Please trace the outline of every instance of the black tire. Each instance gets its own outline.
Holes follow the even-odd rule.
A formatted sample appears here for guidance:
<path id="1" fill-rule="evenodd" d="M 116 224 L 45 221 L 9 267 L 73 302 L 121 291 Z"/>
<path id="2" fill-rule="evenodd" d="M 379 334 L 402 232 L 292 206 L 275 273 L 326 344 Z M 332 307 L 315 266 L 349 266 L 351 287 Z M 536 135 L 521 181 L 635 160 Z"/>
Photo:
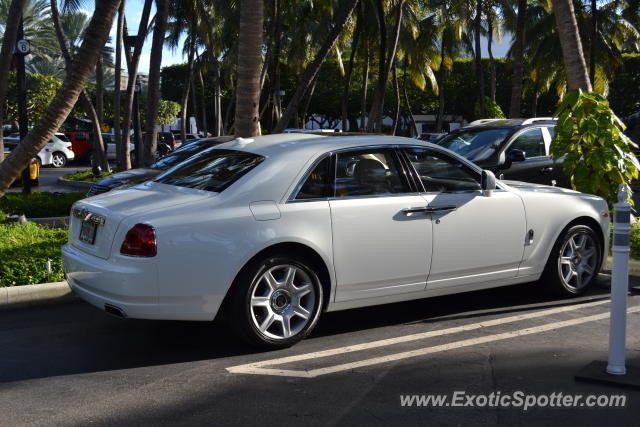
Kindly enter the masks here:
<path id="1" fill-rule="evenodd" d="M 235 334 L 252 346 L 267 350 L 286 348 L 295 344 L 306 337 L 316 325 L 320 316 L 323 305 L 323 288 L 314 266 L 303 258 L 287 254 L 277 254 L 258 259 L 250 263 L 239 273 L 232 286 L 226 299 L 223 311 L 225 319 Z M 274 305 L 277 300 L 276 292 L 264 297 L 269 303 L 269 308 L 262 308 L 265 312 L 261 320 L 259 311 L 260 307 L 253 307 L 251 303 L 253 295 L 264 285 L 263 275 L 270 271 L 277 273 L 279 268 L 285 266 L 291 266 L 297 268 L 294 278 L 308 279 L 313 293 L 313 302 L 310 298 L 305 301 L 308 306 L 309 317 L 305 324 L 297 325 L 300 329 L 293 335 L 293 319 L 288 321 L 292 335 L 288 337 L 274 337 L 269 335 L 286 329 L 282 321 L 280 330 L 276 320 L 271 323 L 272 327 L 267 328 L 264 332 L 259 329 L 258 322 L 263 322 L 268 317 L 268 313 L 278 313 Z M 306 285 L 307 281 L 302 281 L 297 284 Z M 293 305 L 294 295 L 288 307 Z M 285 318 L 284 312 L 286 308 L 281 312 Z"/>
<path id="2" fill-rule="evenodd" d="M 601 268 L 602 256 L 602 248 L 601 239 L 593 229 L 586 225 L 575 225 L 565 229 L 556 242 L 551 252 L 540 280 L 543 286 L 552 294 L 563 297 L 571 297 L 580 295 L 587 291 L 594 283 Z M 593 250 L 593 255 L 588 258 L 582 257 L 578 254 L 575 258 L 566 256 L 571 252 L 569 239 L 581 239 L 583 235 L 587 237 L 584 251 Z M 591 275 L 586 269 L 586 265 L 592 270 Z M 565 279 L 570 276 L 569 281 Z"/>
<path id="3" fill-rule="evenodd" d="M 55 168 L 61 168 L 67 165 L 67 158 L 65 154 L 61 152 L 54 152 L 52 155 L 52 166 Z"/>

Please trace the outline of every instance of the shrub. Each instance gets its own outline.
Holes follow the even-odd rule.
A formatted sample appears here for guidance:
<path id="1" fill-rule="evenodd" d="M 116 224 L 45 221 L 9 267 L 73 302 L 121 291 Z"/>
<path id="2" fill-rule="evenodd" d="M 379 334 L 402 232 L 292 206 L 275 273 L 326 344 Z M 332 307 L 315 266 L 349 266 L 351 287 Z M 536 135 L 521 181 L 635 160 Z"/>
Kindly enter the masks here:
<path id="1" fill-rule="evenodd" d="M 29 218 L 33 218 L 59 216 L 68 216 L 70 211 L 71 205 L 78 200 L 86 197 L 84 192 L 64 193 L 35 192 L 30 194 L 14 193 L 6 193 L 0 200 L 0 210 L 10 214 L 24 214 Z"/>
<path id="2" fill-rule="evenodd" d="M 0 276 L 0 287 L 14 286 L 61 281 L 65 279 L 62 267 L 60 248 L 68 239 L 68 232 L 64 230 L 47 228 L 31 223 L 26 226 L 22 226 L 16 223 L 0 224 Z M 47 273 L 46 265 L 49 258 L 51 262 L 51 274 Z"/>
<path id="3" fill-rule="evenodd" d="M 640 166 L 632 151 L 637 148 L 636 144 L 623 134 L 625 127 L 609 107 L 608 101 L 600 95 L 593 93 L 584 93 L 580 90 L 569 92 L 558 108 L 555 114 L 558 118 L 554 139 L 551 148 L 551 154 L 555 159 L 566 155 L 563 165 L 565 174 L 570 178 L 572 189 L 600 196 L 612 206 L 617 201 L 618 185 L 638 179 Z"/>
<path id="4" fill-rule="evenodd" d="M 93 170 L 88 170 L 80 171 L 70 174 L 64 176 L 63 178 L 68 180 L 77 181 L 96 182 L 102 179 L 120 171 L 118 168 L 113 168 L 111 172 L 104 172 L 99 176 L 95 176 L 92 171 Z"/>
<path id="5" fill-rule="evenodd" d="M 476 101 L 474 108 L 475 119 L 490 118 L 502 119 L 506 118 L 500 106 L 496 102 L 492 102 L 489 97 L 485 97 L 485 113 L 484 117 L 481 117 L 480 110 L 480 105 L 478 101 Z"/>

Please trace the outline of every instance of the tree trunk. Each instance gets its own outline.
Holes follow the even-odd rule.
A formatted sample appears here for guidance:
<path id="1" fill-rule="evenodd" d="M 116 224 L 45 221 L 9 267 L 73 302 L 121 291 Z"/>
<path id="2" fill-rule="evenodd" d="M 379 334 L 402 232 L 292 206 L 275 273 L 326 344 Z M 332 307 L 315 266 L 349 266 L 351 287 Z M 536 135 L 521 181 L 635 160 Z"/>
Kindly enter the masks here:
<path id="1" fill-rule="evenodd" d="M 206 138 L 209 132 L 208 125 L 207 117 L 206 100 L 206 90 L 203 77 L 201 67 L 198 70 L 198 82 L 200 86 L 201 90 L 201 107 L 202 127 L 203 125 L 202 133 Z M 218 136 L 220 135 L 215 135 Z"/>
<path id="2" fill-rule="evenodd" d="M 272 37 L 274 45 L 272 59 L 272 65 L 273 69 L 271 73 L 272 87 L 271 97 L 272 101 L 272 108 L 269 119 L 269 130 L 271 131 L 280 119 L 282 112 L 282 102 L 280 93 L 281 89 L 281 81 L 280 62 L 282 39 L 282 27 L 281 8 L 279 0 L 274 0 L 274 19 L 275 23 Z"/>
<path id="3" fill-rule="evenodd" d="M 2 47 L 0 51 L 0 162 L 4 161 L 3 125 L 4 109 L 10 70 L 14 48 L 16 41 L 20 18 L 22 12 L 23 0 L 12 0 L 11 4 L 9 8 L 7 20 L 3 37 Z"/>
<path id="4" fill-rule="evenodd" d="M 230 134 L 232 129 L 231 122 L 232 112 L 234 112 L 236 97 L 235 92 L 231 92 L 227 106 L 224 122 L 223 134 Z M 235 136 L 235 129 L 233 129 L 233 133 Z"/>
<path id="5" fill-rule="evenodd" d="M 103 59 L 101 55 L 96 64 L 95 72 L 96 82 L 96 98 L 95 105 L 97 116 L 100 122 L 100 125 L 102 125 L 104 118 L 104 80 Z"/>
<path id="6" fill-rule="evenodd" d="M 596 61 L 597 47 L 597 0 L 591 0 L 591 23 L 590 46 L 590 66 L 589 70 L 590 80 L 593 87 L 595 84 Z"/>
<path id="7" fill-rule="evenodd" d="M 391 44 L 387 50 L 387 57 L 382 57 L 380 61 L 384 64 L 382 72 L 379 76 L 378 82 L 372 103 L 367 126 L 367 131 L 372 132 L 382 132 L 382 123 L 384 112 L 384 101 L 387 84 L 388 83 L 397 48 L 405 0 L 400 0 L 397 6 L 396 19 L 393 30 Z M 384 20 L 382 21 L 381 28 L 385 26 Z M 380 53 L 382 54 L 382 48 Z"/>
<path id="8" fill-rule="evenodd" d="M 110 168 L 105 152 L 104 142 L 102 136 L 101 121 L 98 113 L 94 107 L 90 97 L 85 88 L 80 95 L 79 99 L 81 107 L 83 108 L 91 121 L 92 127 L 92 166 L 94 174 L 99 175 L 100 169 L 109 172 Z M 73 59 L 67 45 L 60 22 L 58 5 L 56 0 L 50 0 L 50 7 L 51 17 L 55 33 L 65 64 L 66 73 L 68 73 L 73 61 Z M 96 66 L 102 56 L 102 50 L 98 60 Z"/>
<path id="9" fill-rule="evenodd" d="M 144 165 L 149 166 L 155 158 L 157 149 L 157 129 L 159 102 L 161 94 L 160 89 L 161 67 L 165 33 L 168 18 L 169 8 L 169 0 L 156 0 L 156 7 L 157 9 L 150 57 L 148 90 L 146 120 L 145 126 L 146 130 L 144 145 L 144 155 L 142 161 Z"/>
<path id="10" fill-rule="evenodd" d="M 445 76 L 445 67 L 444 65 L 446 53 L 446 47 L 444 38 L 444 34 L 441 41 L 441 49 L 440 53 L 441 57 L 440 61 L 438 81 L 439 107 L 437 119 L 436 124 L 436 133 L 442 132 L 443 124 L 443 119 L 445 108 L 444 80 Z M 417 133 L 418 137 L 421 134 Z"/>
<path id="11" fill-rule="evenodd" d="M 263 23 L 263 0 L 240 0 L 240 28 L 238 46 L 237 75 L 236 106 L 234 127 L 236 135 L 240 137 L 251 137 L 259 134 L 260 75 L 262 68 L 262 45 Z"/>
<path id="12" fill-rule="evenodd" d="M 586 65 L 581 42 L 579 36 L 578 28 L 572 0 L 552 0 L 553 7 L 561 45 L 562 49 L 567 78 L 567 86 L 568 90 L 582 89 L 584 91 L 590 92 L 592 88 L 589 78 Z"/>
<path id="13" fill-rule="evenodd" d="M 319 74 L 314 78 L 314 79 L 309 90 L 309 93 L 303 108 L 300 120 L 301 120 L 301 124 L 300 128 L 305 130 L 306 126 L 306 119 L 309 107 L 316 87 Z"/>
<path id="14" fill-rule="evenodd" d="M 496 68 L 494 59 L 492 51 L 493 33 L 493 22 L 490 16 L 488 16 L 488 34 L 487 47 L 490 60 L 490 98 L 493 104 L 496 102 Z"/>
<path id="15" fill-rule="evenodd" d="M 517 118 L 521 116 L 521 103 L 523 80 L 524 58 L 525 35 L 527 0 L 518 0 L 518 11 L 516 27 L 516 38 L 514 54 L 511 97 L 509 115 L 510 118 Z"/>
<path id="16" fill-rule="evenodd" d="M 348 105 L 352 72 L 357 48 L 359 40 L 359 36 L 362 29 L 361 26 L 361 21 L 356 26 L 354 35 L 351 46 L 351 51 L 345 77 L 343 96 L 341 101 L 342 117 L 342 131 L 348 131 Z M 360 13 L 358 16 L 358 21 L 362 20 Z"/>
<path id="17" fill-rule="evenodd" d="M 115 47 L 114 93 L 113 102 L 114 128 L 114 139 L 116 151 L 116 157 L 119 168 L 124 169 L 124 147 L 122 143 L 122 135 L 120 119 L 121 119 L 121 89 L 122 67 L 122 51 L 124 24 L 124 12 L 125 0 L 122 0 L 118 13 Z"/>
<path id="18" fill-rule="evenodd" d="M 360 131 L 365 131 L 367 127 L 367 94 L 368 90 L 369 70 L 370 63 L 368 42 L 365 37 L 364 43 L 365 45 L 365 54 L 363 72 L 362 99 L 361 97 L 361 110 Z M 365 34 L 362 35 L 366 37 Z"/>
<path id="19" fill-rule="evenodd" d="M 190 33 L 188 60 L 187 65 L 188 67 L 185 77 L 182 98 L 180 118 L 181 116 L 181 127 L 180 129 L 182 142 L 186 141 L 187 125 L 187 119 L 189 92 L 191 87 L 194 63 L 194 58 L 196 46 L 195 35 Z"/>
<path id="20" fill-rule="evenodd" d="M 341 9 L 336 16 L 334 24 L 327 38 L 316 55 L 312 63 L 306 68 L 293 96 L 292 97 L 284 113 L 273 130 L 273 133 L 280 133 L 285 129 L 289 122 L 297 113 L 298 107 L 305 94 L 308 92 L 310 83 L 315 79 L 322 64 L 328 54 L 335 44 L 337 39 L 356 6 L 359 0 L 343 0 L 339 2 Z M 238 105 L 241 101 L 238 97 Z"/>
<path id="21" fill-rule="evenodd" d="M 486 114 L 484 78 L 482 67 L 481 36 L 482 24 L 482 15 L 483 9 L 482 4 L 482 0 L 476 0 L 475 32 L 475 57 L 476 79 L 478 87 L 480 112 L 480 118 L 484 118 Z"/>
<path id="22" fill-rule="evenodd" d="M 85 33 L 83 42 L 77 53 L 75 58 L 65 77 L 64 82 L 54 98 L 41 117 L 27 136 L 11 153 L 6 160 L 0 163 L 0 197 L 4 194 L 13 180 L 28 164 L 46 144 L 66 119 L 77 101 L 98 59 L 107 40 L 120 0 L 103 0 L 97 2 L 94 14 Z"/>
<path id="23" fill-rule="evenodd" d="M 415 118 L 413 114 L 412 109 L 407 92 L 406 84 L 407 78 L 407 59 L 405 55 L 405 59 L 403 69 L 403 94 L 407 113 L 410 119 L 411 124 L 413 128 L 413 132 L 415 132 L 415 137 L 420 135 Z"/>
<path id="24" fill-rule="evenodd" d="M 139 61 L 144 43 L 147 34 L 150 11 L 152 0 L 145 0 L 133 53 L 129 62 L 128 60 L 128 80 L 124 116 L 123 136 L 124 156 L 124 161 L 123 168 L 127 170 L 131 168 L 130 141 L 130 134 L 133 110 L 134 97 L 137 79 Z M 143 153 L 138 153 L 138 160 L 143 161 Z M 129 51 L 130 47 L 125 45 L 125 50 Z"/>
<path id="25" fill-rule="evenodd" d="M 394 116 L 391 135 L 396 135 L 400 116 L 400 96 L 398 80 L 397 75 L 397 71 L 395 57 L 393 61 L 392 71 L 392 75 L 394 88 L 395 101 L 396 101 L 395 105 Z"/>

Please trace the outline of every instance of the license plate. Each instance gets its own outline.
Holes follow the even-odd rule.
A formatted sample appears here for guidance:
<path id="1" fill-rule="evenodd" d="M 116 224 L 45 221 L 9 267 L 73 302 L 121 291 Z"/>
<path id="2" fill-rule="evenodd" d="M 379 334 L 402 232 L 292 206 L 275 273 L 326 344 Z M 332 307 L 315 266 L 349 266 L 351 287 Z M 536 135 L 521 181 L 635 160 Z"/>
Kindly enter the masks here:
<path id="1" fill-rule="evenodd" d="M 82 221 L 81 226 L 79 238 L 80 241 L 88 244 L 93 245 L 95 241 L 97 225 L 93 223 L 88 221 Z"/>

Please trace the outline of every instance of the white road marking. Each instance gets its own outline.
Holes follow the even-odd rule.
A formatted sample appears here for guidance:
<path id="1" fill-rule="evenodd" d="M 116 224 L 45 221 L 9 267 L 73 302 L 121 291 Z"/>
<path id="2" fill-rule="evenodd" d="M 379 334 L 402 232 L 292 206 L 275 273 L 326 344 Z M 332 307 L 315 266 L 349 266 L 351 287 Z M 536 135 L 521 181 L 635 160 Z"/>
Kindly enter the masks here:
<path id="1" fill-rule="evenodd" d="M 440 330 L 426 332 L 327 350 L 256 362 L 227 368 L 228 372 L 235 373 L 312 378 L 326 374 L 349 370 L 360 367 L 384 363 L 469 346 L 548 331 L 578 324 L 604 319 L 610 317 L 608 312 L 580 318 L 527 328 L 509 332 L 470 339 L 404 352 L 312 370 L 290 370 L 266 367 L 305 360 L 314 359 L 418 340 L 438 336 L 456 333 L 546 316 L 553 314 L 606 304 L 610 300 L 603 300 L 594 302 L 561 307 L 497 319 Z M 630 313 L 640 311 L 640 307 L 629 310 Z"/>

